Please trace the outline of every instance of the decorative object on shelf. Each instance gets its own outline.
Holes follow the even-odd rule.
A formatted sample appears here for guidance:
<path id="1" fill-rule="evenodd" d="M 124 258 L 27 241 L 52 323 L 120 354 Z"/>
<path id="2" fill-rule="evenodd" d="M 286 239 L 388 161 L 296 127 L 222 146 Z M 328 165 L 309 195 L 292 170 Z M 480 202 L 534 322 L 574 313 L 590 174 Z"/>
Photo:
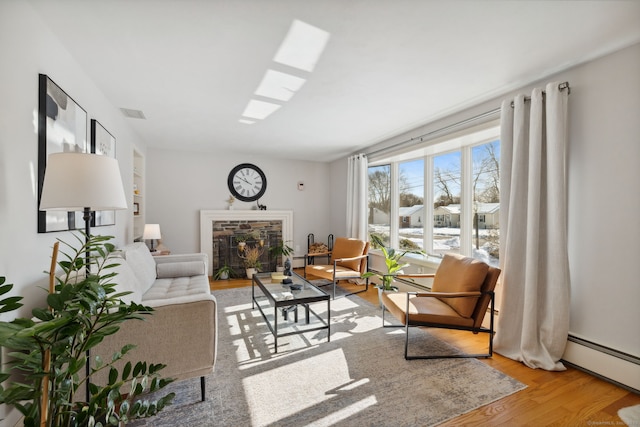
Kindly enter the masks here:
<path id="1" fill-rule="evenodd" d="M 235 198 L 231 195 L 230 194 L 229 199 L 227 199 L 228 206 L 228 210 L 233 210 L 233 203 L 235 202 Z"/>
<path id="2" fill-rule="evenodd" d="M 83 236 L 74 235 L 81 247 L 59 241 L 54 244 L 49 279 L 48 307 L 35 308 L 29 318 L 17 318 L 10 322 L 0 322 L 0 345 L 14 349 L 19 356 L 10 369 L 21 374 L 21 382 L 5 382 L 6 388 L 0 388 L 0 399 L 6 404 L 14 406 L 24 415 L 24 425 L 57 426 L 123 425 L 132 419 L 153 416 L 171 402 L 176 394 L 172 393 L 149 400 L 149 393 L 158 391 L 174 380 L 160 377 L 159 373 L 166 365 L 143 362 L 128 363 L 121 368 L 116 365 L 136 345 L 128 344 L 87 373 L 88 381 L 78 373 L 87 360 L 88 351 L 108 336 L 117 333 L 122 323 L 152 314 L 153 309 L 133 302 L 129 304 L 123 302 L 118 291 L 109 255 L 114 248 L 108 241 L 112 236 L 85 236 L 86 243 L 82 244 Z M 20 308 L 22 297 L 12 297 L 0 300 L 0 311 L 7 312 Z M 109 382 L 94 383 L 94 374 L 104 370 L 109 371 Z M 5 277 L 0 277 L 0 295 L 10 292 L 13 285 L 5 284 Z M 91 392 L 83 402 L 80 392 L 83 382 Z M 69 247 L 59 252 L 65 259 L 57 262 L 59 243 Z M 12 374 L 3 372 L 0 376 L 3 382 Z M 82 273 L 92 270 L 86 262 L 94 267 L 95 273 L 86 275 Z M 93 254 L 87 262 L 82 259 L 85 253 Z M 128 385 L 132 381 L 139 385 L 133 389 Z M 56 278 L 56 267 L 63 271 Z"/>
<path id="3" fill-rule="evenodd" d="M 116 158 L 116 142 L 115 137 L 108 132 L 97 120 L 93 119 L 91 121 L 91 153 L 99 155 L 104 155 L 112 158 Z M 92 227 L 100 226 L 115 225 L 115 211 L 111 210 L 106 211 L 94 211 L 92 215 Z"/>
<path id="4" fill-rule="evenodd" d="M 128 208 L 117 159 L 99 155 L 83 153 L 54 153 L 49 156 L 46 172 L 44 177 L 40 205 L 40 210 L 55 211 L 83 211 L 85 224 L 85 235 L 90 238 L 91 210 L 118 210 Z"/>
<path id="5" fill-rule="evenodd" d="M 133 204 L 133 211 L 134 215 L 138 215 L 140 214 L 139 203 L 135 202 Z"/>
<path id="6" fill-rule="evenodd" d="M 143 235 L 143 240 L 150 240 L 150 251 L 154 253 L 154 240 L 161 239 L 161 235 L 160 228 L 159 224 L 145 224 Z"/>
<path id="7" fill-rule="evenodd" d="M 260 168 L 250 163 L 244 163 L 238 165 L 232 169 L 228 176 L 228 187 L 232 195 L 239 200 L 246 202 L 256 201 L 265 194 L 267 186 L 267 181 L 266 176 Z"/>
<path id="8" fill-rule="evenodd" d="M 87 153 L 87 113 L 55 83 L 46 75 L 40 73 L 39 78 L 38 142 L 38 205 L 40 205 L 44 185 L 45 173 L 50 155 L 56 153 Z M 81 228 L 82 214 L 75 211 L 52 210 L 46 211 L 41 208 L 38 212 L 38 233 L 71 230 Z"/>

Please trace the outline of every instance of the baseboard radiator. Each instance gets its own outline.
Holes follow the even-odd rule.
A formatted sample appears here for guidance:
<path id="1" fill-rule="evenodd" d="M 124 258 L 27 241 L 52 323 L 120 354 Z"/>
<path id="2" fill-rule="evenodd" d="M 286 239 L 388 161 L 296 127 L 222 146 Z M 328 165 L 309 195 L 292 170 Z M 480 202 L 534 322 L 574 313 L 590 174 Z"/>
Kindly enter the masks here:
<path id="1" fill-rule="evenodd" d="M 640 358 L 569 334 L 566 348 L 563 356 L 562 361 L 568 365 L 584 371 L 636 393 L 640 394 Z"/>

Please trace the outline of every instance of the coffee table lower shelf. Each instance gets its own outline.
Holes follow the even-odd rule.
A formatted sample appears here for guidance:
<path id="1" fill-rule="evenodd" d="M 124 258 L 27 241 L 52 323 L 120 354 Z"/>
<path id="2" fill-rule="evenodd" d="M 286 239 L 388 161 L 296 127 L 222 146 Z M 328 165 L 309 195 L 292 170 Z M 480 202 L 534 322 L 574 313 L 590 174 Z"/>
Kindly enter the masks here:
<path id="1" fill-rule="evenodd" d="M 290 299 L 282 299 L 278 296 L 286 291 L 286 287 L 270 282 L 270 276 L 267 272 L 253 275 L 252 282 L 252 308 L 258 308 L 274 338 L 274 352 L 278 353 L 278 338 L 315 331 L 327 330 L 327 342 L 330 342 L 330 295 L 321 290 L 294 273 L 294 283 L 301 283 L 308 292 L 304 292 L 303 296 Z M 295 325 L 298 323 L 298 309 L 301 305 L 305 311 L 305 324 L 310 325 L 312 314 L 319 322 L 319 326 L 307 328 L 303 327 L 287 332 L 279 332 L 278 328 L 280 315 L 288 323 L 288 317 L 293 313 Z M 326 320 L 311 308 L 310 303 L 326 301 L 327 305 Z M 273 318 L 269 315 L 266 311 L 273 309 Z M 259 291 L 256 295 L 256 285 Z"/>

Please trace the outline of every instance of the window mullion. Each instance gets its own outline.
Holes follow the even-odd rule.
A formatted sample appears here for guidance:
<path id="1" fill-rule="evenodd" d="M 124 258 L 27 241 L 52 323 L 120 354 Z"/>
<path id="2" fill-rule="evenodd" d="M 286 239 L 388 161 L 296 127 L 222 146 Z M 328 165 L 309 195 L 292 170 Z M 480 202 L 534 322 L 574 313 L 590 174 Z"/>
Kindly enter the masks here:
<path id="1" fill-rule="evenodd" d="M 399 196 L 400 192 L 399 179 L 399 166 L 398 162 L 392 162 L 390 166 L 391 184 L 391 195 L 390 212 L 391 210 L 390 219 L 390 247 L 399 248 Z"/>
<path id="2" fill-rule="evenodd" d="M 432 254 L 434 253 L 433 246 L 434 210 L 434 163 L 433 156 L 426 156 L 424 159 L 424 192 L 423 196 L 424 204 L 424 215 L 425 219 L 424 224 L 423 248 L 427 253 Z"/>
<path id="3" fill-rule="evenodd" d="M 461 210 L 460 233 L 460 253 L 466 256 L 472 256 L 471 246 L 472 242 L 472 229 L 471 224 L 473 215 L 472 166 L 471 146 L 466 146 L 461 149 L 461 180 L 462 184 L 461 193 Z"/>

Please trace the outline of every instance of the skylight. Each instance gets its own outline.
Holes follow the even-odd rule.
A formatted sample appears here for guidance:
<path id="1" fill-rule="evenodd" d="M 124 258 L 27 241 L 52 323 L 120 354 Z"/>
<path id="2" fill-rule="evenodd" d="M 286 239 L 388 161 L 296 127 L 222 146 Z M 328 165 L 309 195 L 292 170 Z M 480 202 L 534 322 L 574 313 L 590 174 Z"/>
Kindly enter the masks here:
<path id="1" fill-rule="evenodd" d="M 299 90 L 306 81 L 305 79 L 281 72 L 268 69 L 262 81 L 255 92 L 256 95 L 258 95 L 282 101 L 289 101 L 295 93 Z"/>
<path id="2" fill-rule="evenodd" d="M 298 20 L 294 20 L 287 35 L 273 59 L 276 62 L 306 71 L 311 72 L 313 71 L 330 37 L 330 33 L 306 23 Z"/>
<path id="3" fill-rule="evenodd" d="M 268 102 L 251 99 L 241 116 L 245 117 L 252 118 L 261 120 L 267 117 L 281 107 L 280 105 Z"/>
<path id="4" fill-rule="evenodd" d="M 307 72 L 312 72 L 316 65 L 329 39 L 330 33 L 299 20 L 294 19 L 285 38 L 278 49 L 272 61 L 282 64 Z M 254 94 L 258 96 L 284 102 L 289 101 L 297 91 L 299 91 L 307 79 L 284 72 L 268 69 Z M 243 118 L 239 119 L 239 123 L 248 124 L 253 124 L 256 122 L 248 119 L 264 119 L 279 109 L 282 105 L 265 101 L 251 99 L 242 114 Z"/>

